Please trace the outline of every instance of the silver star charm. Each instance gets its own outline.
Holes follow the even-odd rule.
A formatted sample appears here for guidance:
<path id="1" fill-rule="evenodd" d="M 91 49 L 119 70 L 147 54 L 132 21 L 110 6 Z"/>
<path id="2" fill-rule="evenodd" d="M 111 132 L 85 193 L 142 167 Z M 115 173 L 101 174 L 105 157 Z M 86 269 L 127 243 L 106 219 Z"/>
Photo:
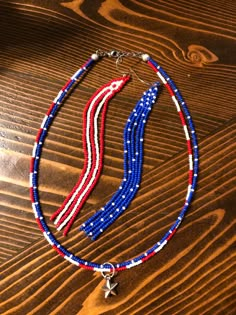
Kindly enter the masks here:
<path id="1" fill-rule="evenodd" d="M 105 291 L 105 298 L 109 297 L 111 295 L 117 295 L 116 291 L 114 289 L 117 287 L 118 283 L 111 283 L 111 279 L 109 278 L 107 278 L 106 281 L 106 285 L 102 287 L 102 290 Z"/>

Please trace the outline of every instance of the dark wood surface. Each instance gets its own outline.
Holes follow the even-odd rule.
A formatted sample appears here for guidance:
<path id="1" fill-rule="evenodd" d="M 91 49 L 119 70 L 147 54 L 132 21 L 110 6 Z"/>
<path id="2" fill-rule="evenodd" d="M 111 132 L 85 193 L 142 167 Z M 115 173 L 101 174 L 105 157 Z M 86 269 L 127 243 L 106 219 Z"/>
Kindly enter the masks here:
<path id="1" fill-rule="evenodd" d="M 231 315 L 236 314 L 235 269 L 235 131 L 236 126 L 235 107 L 236 1 L 192 0 L 188 1 L 82 0 L 64 1 L 22 0 L 14 1 L 0 0 L 0 90 L 0 161 L 1 165 L 0 184 L 0 265 L 1 276 L 0 313 L 17 315 L 32 314 L 61 314 L 78 315 L 119 314 L 171 315 L 178 314 Z M 30 157 L 36 133 L 51 101 L 65 82 L 97 48 L 139 51 L 147 51 L 162 65 L 180 88 L 188 104 L 198 132 L 200 151 L 200 177 L 195 199 L 181 227 L 167 247 L 145 264 L 118 274 L 116 279 L 119 283 L 118 296 L 105 300 L 100 288 L 104 281 L 100 274 L 78 269 L 62 259 L 45 241 L 34 220 L 29 199 L 28 186 L 28 173 Z M 107 261 L 118 262 L 132 257 L 147 249 L 157 241 L 174 221 L 180 211 L 186 191 L 187 177 L 187 156 L 183 132 L 175 109 L 166 91 L 162 93 L 148 123 L 145 138 L 145 156 L 142 186 L 132 205 L 104 234 L 98 241 L 92 242 L 77 230 L 80 224 L 106 202 L 117 188 L 122 177 L 122 130 L 128 114 L 146 87 L 134 77 L 124 90 L 111 101 L 107 118 L 105 164 L 101 179 L 66 239 L 56 232 L 53 224 L 49 223 L 53 232 L 64 245 L 81 257 L 101 263 Z M 84 105 L 97 88 L 118 76 L 113 60 L 106 59 L 98 64 L 86 77 L 62 107 L 51 129 L 44 148 L 40 176 L 40 192 L 43 211 L 47 218 L 57 209 L 77 180 L 83 164 L 83 156 L 81 140 L 82 113 Z M 146 66 L 129 60 L 141 78 L 153 83 L 155 76 Z M 125 71 L 129 65 L 126 61 L 121 68 Z"/>

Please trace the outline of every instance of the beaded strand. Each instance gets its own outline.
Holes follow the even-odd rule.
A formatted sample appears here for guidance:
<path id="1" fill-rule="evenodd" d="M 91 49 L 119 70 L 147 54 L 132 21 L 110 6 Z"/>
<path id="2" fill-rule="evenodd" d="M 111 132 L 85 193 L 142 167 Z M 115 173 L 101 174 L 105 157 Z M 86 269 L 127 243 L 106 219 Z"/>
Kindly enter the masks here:
<path id="1" fill-rule="evenodd" d="M 51 216 L 51 220 L 56 219 L 54 223 L 56 224 L 58 230 L 61 230 L 66 224 L 67 226 L 63 233 L 66 236 L 75 219 L 80 210 L 98 181 L 102 168 L 103 155 L 104 149 L 104 140 L 105 118 L 109 101 L 115 94 L 121 90 L 130 77 L 126 76 L 111 81 L 99 89 L 88 102 L 83 113 L 83 145 L 85 160 L 83 169 L 79 180 L 60 208 Z M 100 130 L 100 137 L 98 137 L 98 116 L 102 109 L 102 116 Z"/>
<path id="2" fill-rule="evenodd" d="M 187 142 L 189 157 L 189 182 L 186 196 L 184 204 L 174 224 L 173 223 L 163 237 L 150 248 L 142 254 L 123 262 L 114 264 L 114 269 L 109 263 L 101 264 L 85 260 L 75 255 L 69 251 L 62 245 L 58 241 L 51 232 L 46 222 L 43 214 L 41 208 L 38 191 L 38 181 L 39 161 L 41 156 L 43 144 L 49 128 L 52 123 L 59 106 L 80 76 L 100 57 L 95 53 L 83 67 L 76 72 L 59 93 L 50 107 L 42 123 L 37 135 L 32 155 L 30 171 L 30 193 L 33 209 L 37 223 L 45 238 L 54 249 L 65 259 L 77 266 L 90 270 L 102 272 L 111 272 L 125 270 L 136 266 L 148 260 L 163 248 L 173 236 L 181 223 L 192 199 L 196 186 L 198 174 L 198 150 L 197 139 L 193 122 L 185 102 L 174 83 L 162 68 L 147 54 L 141 54 L 141 58 L 154 70 L 168 90 L 180 116 Z M 185 121 L 186 116 L 188 126 L 191 133 L 191 138 Z M 100 56 L 106 57 L 106 54 Z"/>
<path id="3" fill-rule="evenodd" d="M 192 199 L 194 190 L 195 190 L 197 182 L 198 172 L 199 163 L 198 162 L 199 155 L 198 150 L 198 146 L 196 134 L 193 122 L 186 104 L 180 92 L 177 88 L 175 84 L 168 75 L 153 59 L 149 57 L 147 63 L 156 73 L 168 90 L 175 105 L 180 118 L 185 135 L 187 143 L 188 154 L 189 160 L 189 183 L 185 200 L 185 203 L 182 211 L 185 213 Z M 189 127 L 191 134 L 191 139 L 189 134 L 188 127 Z M 185 118 L 186 116 L 188 128 L 186 124 Z"/>

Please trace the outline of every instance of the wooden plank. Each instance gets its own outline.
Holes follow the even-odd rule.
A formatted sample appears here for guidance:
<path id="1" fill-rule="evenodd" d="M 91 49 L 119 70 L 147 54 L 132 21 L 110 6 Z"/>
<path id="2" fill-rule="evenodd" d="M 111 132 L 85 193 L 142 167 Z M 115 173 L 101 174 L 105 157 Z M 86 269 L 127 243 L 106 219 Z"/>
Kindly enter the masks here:
<path id="1" fill-rule="evenodd" d="M 166 312 L 193 311 L 196 315 L 205 308 L 205 302 L 199 304 L 198 300 L 208 292 L 204 300 L 209 299 L 208 308 L 214 307 L 214 302 L 225 298 L 233 290 L 232 279 L 235 253 L 233 249 L 235 224 L 231 201 L 235 199 L 235 187 L 233 187 L 231 152 L 234 145 L 233 137 L 236 123 L 232 122 L 229 126 L 200 143 L 202 154 L 201 174 L 202 180 L 197 192 L 196 198 L 182 227 L 175 237 L 175 241 L 171 242 L 166 249 L 153 258 L 153 264 L 147 263 L 141 266 L 119 274 L 120 286 L 120 294 L 112 304 L 105 303 L 101 294 L 99 287 L 103 281 L 99 275 L 80 270 L 76 271 L 76 267 L 70 265 L 60 257 L 41 240 L 26 249 L 10 261 L 2 265 L 1 271 L 4 278 L 2 294 L 4 310 L 12 312 L 43 313 L 47 310 L 55 315 L 61 308 L 66 313 L 71 309 L 71 305 L 82 314 L 87 314 L 91 306 L 95 315 L 108 312 L 114 314 L 121 313 L 139 314 L 157 312 L 161 314 Z M 168 177 L 172 168 L 183 158 L 181 154 L 173 159 L 172 163 L 156 168 L 152 177 L 152 183 L 148 185 L 149 178 L 148 174 L 138 197 L 129 212 L 125 213 L 101 239 L 92 244 L 74 229 L 71 238 L 65 242 L 65 246 L 89 259 L 101 262 L 106 260 L 117 261 L 129 258 L 141 252 L 153 243 L 166 230 L 178 213 L 185 190 L 184 175 L 180 171 L 166 186 L 166 178 L 162 173 Z M 222 159 L 222 150 L 215 150 L 216 144 L 220 142 L 228 145 L 223 148 L 224 156 Z M 217 160 L 218 170 L 214 170 Z M 185 295 L 190 289 L 193 293 Z M 25 300 L 20 302 L 23 295 Z M 90 289 L 92 294 L 87 295 Z"/>
<path id="2" fill-rule="evenodd" d="M 235 128 L 235 24 L 236 6 L 234 1 L 225 2 L 208 0 L 203 4 L 196 0 L 165 1 L 111 0 L 99 1 L 80 0 L 58 1 L 28 0 L 0 0 L 0 28 L 2 32 L 0 47 L 0 227 L 2 236 L 0 241 L 1 285 L 0 314 L 28 314 L 159 314 L 223 315 L 235 314 L 235 214 Z M 174 80 L 185 97 L 194 120 L 200 143 L 200 178 L 195 199 L 180 229 L 169 245 L 149 262 L 117 275 L 119 296 L 105 300 L 100 288 L 103 283 L 100 274 L 77 269 L 57 255 L 44 240 L 34 220 L 29 200 L 28 187 L 28 172 L 30 156 L 36 132 L 51 101 L 65 82 L 97 48 L 139 51 L 147 51 L 157 60 Z M 122 177 L 123 159 L 122 133 L 125 122 L 136 101 L 140 98 L 145 86 L 133 75 L 132 81 L 109 104 L 105 134 L 106 146 L 103 175 L 74 225 L 69 237 L 65 239 L 56 231 L 56 236 L 63 244 L 79 256 L 102 263 L 107 260 L 115 262 L 130 258 L 145 250 L 158 240 L 175 219 L 182 205 L 186 191 L 187 175 L 187 156 L 182 127 L 167 91 L 163 90 L 148 122 L 145 137 L 145 153 L 143 179 L 140 191 L 128 210 L 95 243 L 89 240 L 77 229 L 83 222 L 106 202 L 117 188 Z M 97 64 L 70 96 L 57 115 L 45 144 L 40 175 L 40 193 L 43 211 L 47 219 L 60 205 L 77 180 L 83 166 L 83 158 L 81 137 L 83 108 L 89 98 L 101 85 L 122 74 L 117 72 L 114 60 L 108 59 Z M 143 64 L 127 58 L 119 68 L 125 72 L 131 65 L 142 79 L 152 83 L 158 78 Z M 55 233 L 55 227 L 49 222 L 51 228 Z"/>

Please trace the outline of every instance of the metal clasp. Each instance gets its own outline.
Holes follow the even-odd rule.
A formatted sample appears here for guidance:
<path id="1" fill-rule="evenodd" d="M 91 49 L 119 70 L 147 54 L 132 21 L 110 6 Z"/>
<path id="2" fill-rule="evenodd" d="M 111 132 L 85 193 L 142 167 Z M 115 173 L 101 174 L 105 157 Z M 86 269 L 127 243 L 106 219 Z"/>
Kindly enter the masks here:
<path id="1" fill-rule="evenodd" d="M 122 59 L 124 57 L 131 57 L 142 58 L 143 53 L 141 52 L 127 52 L 116 50 L 108 51 L 104 51 L 99 49 L 99 50 L 96 51 L 96 54 L 101 57 L 108 57 L 118 59 Z"/>
<path id="2" fill-rule="evenodd" d="M 113 50 L 113 51 L 108 52 L 108 57 L 115 58 L 122 58 L 123 57 L 123 53 L 120 51 Z"/>

